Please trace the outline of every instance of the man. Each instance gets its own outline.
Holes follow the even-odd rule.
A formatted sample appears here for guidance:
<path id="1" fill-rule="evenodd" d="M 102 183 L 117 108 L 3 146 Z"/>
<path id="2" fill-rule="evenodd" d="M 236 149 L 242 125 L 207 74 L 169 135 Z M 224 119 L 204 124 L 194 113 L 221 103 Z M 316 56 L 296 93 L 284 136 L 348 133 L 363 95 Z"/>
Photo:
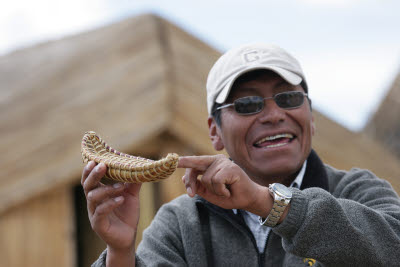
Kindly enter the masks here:
<path id="1" fill-rule="evenodd" d="M 87 197 L 89 217 L 92 227 L 107 244 L 107 248 L 93 266 L 246 266 L 400 266 L 400 199 L 389 184 L 366 170 L 354 169 L 348 172 L 340 171 L 322 163 L 310 146 L 315 127 L 305 77 L 297 60 L 279 47 L 263 44 L 250 44 L 233 49 L 224 54 L 211 69 L 207 83 L 208 124 L 211 141 L 216 150 L 226 149 L 230 158 L 222 156 L 197 156 L 180 158 L 178 167 L 187 169 L 182 179 L 188 193 L 163 206 L 145 233 L 136 253 L 134 247 L 139 213 L 138 184 L 106 186 L 99 183 L 106 170 L 102 163 L 97 166 L 91 161 L 82 172 L 82 183 Z"/>

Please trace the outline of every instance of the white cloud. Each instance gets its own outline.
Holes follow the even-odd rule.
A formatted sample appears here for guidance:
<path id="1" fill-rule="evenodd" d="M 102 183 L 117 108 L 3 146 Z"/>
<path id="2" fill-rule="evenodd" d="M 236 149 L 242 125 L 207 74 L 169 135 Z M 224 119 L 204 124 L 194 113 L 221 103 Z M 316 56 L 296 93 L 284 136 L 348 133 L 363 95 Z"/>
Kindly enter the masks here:
<path id="1" fill-rule="evenodd" d="M 5 53 L 17 47 L 31 44 L 49 39 L 58 38 L 62 36 L 93 27 L 103 20 L 107 15 L 107 11 L 106 7 L 102 1 L 90 0 L 81 1 L 77 0 L 63 1 L 42 0 L 38 1 L 31 1 L 15 0 L 6 2 L 2 6 L 0 13 L 0 53 Z"/>
<path id="2" fill-rule="evenodd" d="M 299 2 L 313 6 L 318 7 L 341 7 L 339 8 L 346 7 L 353 7 L 363 1 L 359 0 L 298 0 Z"/>

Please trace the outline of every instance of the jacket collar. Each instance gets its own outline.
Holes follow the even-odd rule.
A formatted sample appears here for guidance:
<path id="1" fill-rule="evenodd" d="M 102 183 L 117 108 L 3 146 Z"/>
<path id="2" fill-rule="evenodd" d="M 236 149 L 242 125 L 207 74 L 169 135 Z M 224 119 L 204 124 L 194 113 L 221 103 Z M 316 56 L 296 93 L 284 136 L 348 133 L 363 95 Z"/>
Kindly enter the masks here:
<path id="1" fill-rule="evenodd" d="M 323 189 L 329 192 L 329 188 L 328 177 L 323 163 L 314 150 L 311 150 L 311 152 L 308 157 L 307 160 L 307 164 L 305 173 L 302 184 L 301 185 L 301 190 L 312 187 L 318 187 Z"/>

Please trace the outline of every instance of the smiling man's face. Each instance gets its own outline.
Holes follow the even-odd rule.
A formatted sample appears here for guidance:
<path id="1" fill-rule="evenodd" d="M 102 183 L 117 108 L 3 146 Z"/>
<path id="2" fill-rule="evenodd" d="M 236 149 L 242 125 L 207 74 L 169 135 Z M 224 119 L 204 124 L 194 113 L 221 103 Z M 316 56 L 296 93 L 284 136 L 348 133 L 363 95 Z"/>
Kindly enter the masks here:
<path id="1" fill-rule="evenodd" d="M 264 185 L 274 182 L 289 183 L 293 180 L 311 151 L 311 140 L 314 133 L 314 123 L 310 105 L 306 96 L 303 105 L 297 108 L 288 110 L 278 107 L 272 98 L 265 101 L 264 109 L 260 113 L 244 116 L 235 112 L 233 107 L 221 109 L 221 125 L 217 126 L 213 119 L 209 119 L 210 135 L 215 149 L 220 150 L 225 148 L 232 160 L 242 168 L 255 182 Z M 233 86 L 226 103 L 231 103 L 240 97 L 251 96 L 272 97 L 278 93 L 290 91 L 304 91 L 300 85 L 296 86 L 290 85 L 278 75 L 270 71 L 262 71 L 260 75 L 256 75 L 254 79 L 242 81 L 238 80 Z"/>

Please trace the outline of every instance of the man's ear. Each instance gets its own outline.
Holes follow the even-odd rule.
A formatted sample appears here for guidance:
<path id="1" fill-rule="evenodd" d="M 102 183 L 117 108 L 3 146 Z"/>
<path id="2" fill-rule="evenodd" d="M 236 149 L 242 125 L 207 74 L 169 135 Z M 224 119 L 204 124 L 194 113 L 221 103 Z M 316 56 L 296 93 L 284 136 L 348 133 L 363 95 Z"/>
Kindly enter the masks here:
<path id="1" fill-rule="evenodd" d="M 224 149 L 224 146 L 221 138 L 221 134 L 219 126 L 218 126 L 213 117 L 210 116 L 208 119 L 209 133 L 210 138 L 213 146 L 215 150 L 220 151 Z"/>

